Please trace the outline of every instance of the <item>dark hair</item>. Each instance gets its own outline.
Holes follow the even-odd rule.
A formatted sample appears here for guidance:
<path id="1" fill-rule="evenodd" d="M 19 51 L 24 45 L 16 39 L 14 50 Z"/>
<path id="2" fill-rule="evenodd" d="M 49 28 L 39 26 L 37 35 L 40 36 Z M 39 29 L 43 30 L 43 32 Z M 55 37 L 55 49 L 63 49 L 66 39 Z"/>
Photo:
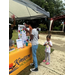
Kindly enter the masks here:
<path id="1" fill-rule="evenodd" d="M 51 35 L 48 35 L 45 37 L 51 39 Z"/>
<path id="2" fill-rule="evenodd" d="M 37 31 L 39 31 L 39 28 L 37 28 Z"/>
<path id="3" fill-rule="evenodd" d="M 36 21 L 32 21 L 32 22 L 31 26 L 32 24 L 32 28 L 37 28 Z"/>

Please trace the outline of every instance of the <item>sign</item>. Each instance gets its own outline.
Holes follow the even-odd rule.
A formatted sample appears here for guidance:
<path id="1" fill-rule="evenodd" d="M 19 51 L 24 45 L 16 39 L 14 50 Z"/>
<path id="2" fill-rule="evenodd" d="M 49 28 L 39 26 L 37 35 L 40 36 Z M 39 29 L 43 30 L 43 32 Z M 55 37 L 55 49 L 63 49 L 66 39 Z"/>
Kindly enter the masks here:
<path id="1" fill-rule="evenodd" d="M 22 40 L 23 45 L 25 40 L 26 42 L 27 37 L 26 39 L 26 35 L 25 26 L 23 25 L 18 25 L 18 38 L 21 39 L 22 39 Z"/>
<path id="2" fill-rule="evenodd" d="M 24 47 L 23 46 L 22 39 L 16 39 L 17 47 L 18 48 Z"/>

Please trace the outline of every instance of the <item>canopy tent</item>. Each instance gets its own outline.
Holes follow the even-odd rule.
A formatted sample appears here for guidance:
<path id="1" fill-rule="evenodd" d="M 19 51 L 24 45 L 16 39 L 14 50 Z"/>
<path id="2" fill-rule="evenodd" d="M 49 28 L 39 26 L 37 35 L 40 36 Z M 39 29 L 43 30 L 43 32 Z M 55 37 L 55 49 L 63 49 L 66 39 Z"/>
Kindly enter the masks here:
<path id="1" fill-rule="evenodd" d="M 13 15 L 14 14 L 17 20 L 18 19 L 25 19 L 23 18 L 29 19 L 33 19 L 41 17 L 40 18 L 42 17 L 43 18 L 51 16 L 49 14 L 49 12 L 47 12 L 43 9 L 34 3 L 28 0 L 9 0 L 9 17 L 10 19 L 12 14 Z"/>

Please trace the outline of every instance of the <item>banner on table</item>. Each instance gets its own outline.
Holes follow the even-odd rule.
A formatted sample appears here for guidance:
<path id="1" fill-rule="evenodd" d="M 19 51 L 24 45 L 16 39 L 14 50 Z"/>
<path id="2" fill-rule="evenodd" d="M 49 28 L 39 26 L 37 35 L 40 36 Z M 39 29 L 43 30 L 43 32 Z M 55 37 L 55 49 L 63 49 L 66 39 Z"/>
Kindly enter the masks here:
<path id="1" fill-rule="evenodd" d="M 12 51 L 9 55 L 9 74 L 12 75 L 16 75 L 25 68 L 30 65 L 31 62 L 32 64 L 33 60 L 32 56 L 32 52 L 31 48 L 32 46 L 29 42 L 29 46 L 26 47 L 21 49 L 22 48 L 15 50 L 17 51 Z"/>

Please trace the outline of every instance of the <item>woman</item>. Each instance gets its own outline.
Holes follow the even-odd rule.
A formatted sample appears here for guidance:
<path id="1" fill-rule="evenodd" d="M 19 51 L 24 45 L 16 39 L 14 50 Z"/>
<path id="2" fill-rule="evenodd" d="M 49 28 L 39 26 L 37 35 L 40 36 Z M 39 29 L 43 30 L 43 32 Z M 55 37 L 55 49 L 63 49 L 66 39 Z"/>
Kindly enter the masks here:
<path id="1" fill-rule="evenodd" d="M 31 35 L 30 33 L 32 47 L 32 51 L 33 59 L 33 63 L 30 64 L 35 66 L 33 67 L 35 68 L 30 69 L 30 71 L 38 71 L 38 66 L 36 54 L 38 46 L 38 41 L 39 37 L 38 32 L 36 28 L 36 24 L 34 23 L 32 26 L 33 29 L 32 30 Z"/>
<path id="2" fill-rule="evenodd" d="M 15 17 L 13 17 L 13 21 L 14 19 L 13 24 L 10 24 L 9 22 L 9 46 L 12 46 L 12 38 L 13 28 L 15 25 Z"/>

